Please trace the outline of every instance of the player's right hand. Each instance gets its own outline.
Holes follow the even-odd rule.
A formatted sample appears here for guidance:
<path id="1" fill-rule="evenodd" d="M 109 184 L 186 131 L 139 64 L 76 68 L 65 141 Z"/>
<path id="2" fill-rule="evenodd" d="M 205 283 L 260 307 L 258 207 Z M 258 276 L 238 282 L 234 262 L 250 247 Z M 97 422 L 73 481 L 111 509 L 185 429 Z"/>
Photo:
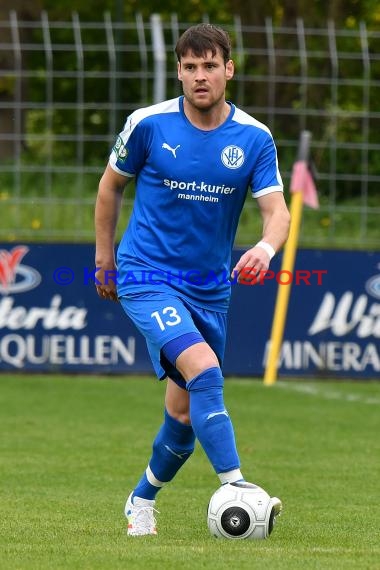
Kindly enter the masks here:
<path id="1" fill-rule="evenodd" d="M 98 295 L 103 299 L 108 299 L 113 301 L 118 302 L 117 289 L 117 269 L 115 265 L 103 266 L 97 263 L 96 267 L 99 267 L 98 271 L 95 274 L 96 279 L 95 284 Z"/>
<path id="2" fill-rule="evenodd" d="M 237 275 L 237 282 L 246 285 L 255 285 L 261 282 L 270 264 L 270 258 L 267 252 L 260 247 L 254 246 L 254 247 L 246 251 L 240 258 L 231 273 L 231 278 L 236 279 Z"/>

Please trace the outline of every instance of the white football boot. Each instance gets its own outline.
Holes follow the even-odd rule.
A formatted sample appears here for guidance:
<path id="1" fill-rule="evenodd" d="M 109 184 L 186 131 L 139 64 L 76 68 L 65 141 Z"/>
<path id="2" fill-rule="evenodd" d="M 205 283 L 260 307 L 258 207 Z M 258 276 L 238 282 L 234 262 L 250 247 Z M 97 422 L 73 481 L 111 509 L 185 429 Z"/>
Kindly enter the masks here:
<path id="1" fill-rule="evenodd" d="M 125 507 L 125 513 L 128 523 L 127 535 L 132 536 L 157 535 L 156 521 L 154 513 L 158 511 L 154 508 L 155 502 L 154 500 L 149 500 L 137 497 L 134 497 L 132 503 L 132 492 L 128 498 Z"/>

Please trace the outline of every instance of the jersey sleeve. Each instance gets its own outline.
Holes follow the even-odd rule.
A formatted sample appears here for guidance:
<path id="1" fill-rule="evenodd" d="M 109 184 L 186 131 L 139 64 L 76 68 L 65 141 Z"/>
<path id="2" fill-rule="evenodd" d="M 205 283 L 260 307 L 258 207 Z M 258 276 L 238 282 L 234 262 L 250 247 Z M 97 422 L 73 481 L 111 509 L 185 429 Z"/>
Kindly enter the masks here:
<path id="1" fill-rule="evenodd" d="M 283 184 L 280 172 L 279 171 L 276 147 L 272 137 L 269 133 L 266 133 L 261 152 L 254 167 L 251 182 L 251 186 L 253 197 L 257 198 L 266 194 L 279 191 L 283 192 Z"/>
<path id="2" fill-rule="evenodd" d="M 115 171 L 122 175 L 129 177 L 135 177 L 139 172 L 145 162 L 146 152 L 146 137 L 145 130 L 141 124 L 136 119 L 136 113 L 132 113 L 127 119 L 123 129 L 119 134 L 113 147 L 109 159 L 109 164 Z"/>

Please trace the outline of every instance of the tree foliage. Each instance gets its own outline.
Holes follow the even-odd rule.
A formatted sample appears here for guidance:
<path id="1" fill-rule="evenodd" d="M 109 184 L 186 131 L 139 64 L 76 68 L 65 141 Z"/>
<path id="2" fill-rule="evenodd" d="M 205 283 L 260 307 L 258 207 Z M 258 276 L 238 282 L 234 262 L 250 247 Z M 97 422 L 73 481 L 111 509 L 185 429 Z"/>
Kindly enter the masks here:
<path id="1" fill-rule="evenodd" d="M 229 88 L 233 100 L 239 90 L 246 106 L 266 109 L 270 102 L 275 107 L 295 110 L 293 120 L 285 115 L 274 118 L 276 138 L 297 139 L 303 121 L 296 116 L 296 111 L 306 104 L 312 109 L 331 108 L 331 120 L 321 120 L 318 114 L 309 118 L 307 127 L 322 141 L 333 135 L 337 141 L 360 141 L 364 124 L 359 116 L 366 111 L 362 88 L 342 87 L 335 102 L 331 103 L 331 85 L 322 83 L 307 87 L 297 82 L 274 82 L 272 86 L 267 82 L 268 57 L 262 48 L 266 41 L 265 34 L 257 32 L 258 27 L 270 23 L 283 29 L 296 28 L 300 17 L 309 33 L 307 38 L 308 50 L 318 51 L 321 40 L 312 30 L 326 27 L 330 20 L 336 28 L 357 29 L 363 20 L 368 29 L 377 29 L 380 23 L 380 4 L 377 0 L 260 0 L 191 0 L 179 4 L 177 0 L 167 0 L 164 5 L 160 0 L 91 0 L 28 0 L 1 0 L 0 19 L 7 20 L 9 10 L 15 10 L 20 20 L 41 20 L 41 10 L 46 11 L 49 21 L 55 23 L 72 21 L 74 11 L 82 22 L 103 22 L 105 12 L 109 13 L 113 22 L 135 22 L 138 13 L 146 23 L 153 13 L 159 13 L 164 21 L 171 23 L 174 13 L 182 29 L 189 24 L 206 20 L 233 28 L 234 16 L 239 17 L 243 27 L 252 31 L 244 34 L 244 46 L 246 53 L 237 56 L 237 70 L 252 79 L 241 88 L 236 81 Z M 47 128 L 46 109 L 37 110 L 23 114 L 27 132 L 65 135 L 69 138 L 79 120 L 86 138 L 111 133 L 110 116 L 131 107 L 151 102 L 151 92 L 143 93 L 141 82 L 137 79 L 117 83 L 117 96 L 113 111 L 88 109 L 80 116 L 75 108 L 78 84 L 69 78 L 70 72 L 74 78 L 78 63 L 74 49 L 53 54 L 56 61 L 67 75 L 53 80 L 54 99 L 69 104 L 64 108 L 55 110 Z M 97 79 L 95 74 L 109 64 L 106 50 L 98 52 L 86 53 L 86 71 L 90 71 L 93 77 L 87 77 L 83 86 L 85 98 L 100 106 L 109 98 L 109 81 Z M 40 71 L 30 80 L 22 79 L 23 99 L 44 102 L 46 91 L 45 55 L 35 50 L 25 56 L 23 65 Z M 132 28 L 119 32 L 117 39 L 117 72 L 137 74 L 141 64 L 138 52 L 131 53 L 123 51 L 128 44 L 138 43 L 137 32 Z M 78 151 L 77 142 L 69 140 L 63 144 L 54 143 L 54 159 L 64 161 L 75 160 L 81 152 L 86 161 L 96 159 L 96 154 L 105 150 L 88 142 Z M 301 58 L 276 59 L 276 69 L 285 77 L 301 76 Z M 321 57 L 308 61 L 309 75 L 316 77 L 330 77 L 332 61 Z M 356 62 L 341 61 L 339 71 L 342 76 L 363 78 L 363 63 L 359 56 Z M 4 72 L 0 78 L 0 100 L 12 100 L 16 81 Z M 73 29 L 69 26 L 54 30 L 56 42 L 73 45 Z M 26 155 L 29 160 L 44 160 L 44 145 L 29 143 Z M 280 52 L 299 48 L 290 44 L 291 36 L 285 34 L 276 38 L 276 49 Z M 33 40 L 43 42 L 41 33 L 26 27 L 21 30 L 21 41 L 27 43 Z M 10 51 L 0 53 L 0 66 L 3 70 L 12 69 L 14 54 Z M 340 39 L 343 51 L 358 51 L 357 37 Z M 0 117 L 7 130 L 12 127 L 13 115 L 2 110 Z M 87 28 L 86 40 L 95 44 L 99 42 L 98 31 Z M 173 81 L 168 84 L 168 97 L 178 94 L 178 82 Z M 372 79 L 380 81 L 380 61 L 371 68 Z M 376 173 L 378 159 L 373 153 L 368 169 Z M 371 125 L 369 140 L 374 143 L 379 129 Z M 377 104 L 377 97 L 370 95 L 368 105 L 373 109 Z M 349 180 L 345 182 L 344 192 L 355 192 Z M 341 160 L 356 161 L 348 151 Z M 347 112 L 347 116 L 335 121 L 338 111 Z M 369 45 L 370 52 L 379 52 L 379 45 Z M 121 112 L 113 124 L 122 125 Z M 10 41 L 11 35 L 8 29 L 5 41 Z M 236 47 L 240 38 L 233 37 Z M 5 152 L 5 148 L 0 147 L 0 155 Z M 266 122 L 265 117 L 256 117 Z"/>
<path id="2" fill-rule="evenodd" d="M 129 0 L 125 2 L 121 0 L 93 0 L 89 2 L 85 0 L 29 0 L 27 4 L 22 0 L 2 0 L 2 13 L 12 9 L 26 13 L 37 13 L 42 10 L 48 11 L 51 20 L 65 20 L 70 12 L 75 11 L 79 13 L 80 18 L 88 21 L 97 20 L 105 11 L 109 11 L 116 19 L 126 21 L 134 20 L 136 13 L 141 13 L 144 18 L 148 18 L 153 13 L 160 13 L 162 17 L 170 18 L 173 13 L 177 14 L 180 21 L 189 23 L 200 22 L 206 15 L 211 20 L 222 24 L 231 21 L 231 14 L 240 16 L 246 25 L 262 25 L 266 18 L 271 18 L 276 25 L 294 25 L 297 18 L 303 18 L 307 27 L 324 26 L 329 19 L 334 20 L 337 27 L 348 27 L 356 25 L 362 20 L 366 22 L 369 28 L 376 29 L 380 23 L 380 4 L 377 0 L 300 0 L 191 0 L 181 3 L 176 0 L 168 0 L 163 4 L 161 0 Z"/>

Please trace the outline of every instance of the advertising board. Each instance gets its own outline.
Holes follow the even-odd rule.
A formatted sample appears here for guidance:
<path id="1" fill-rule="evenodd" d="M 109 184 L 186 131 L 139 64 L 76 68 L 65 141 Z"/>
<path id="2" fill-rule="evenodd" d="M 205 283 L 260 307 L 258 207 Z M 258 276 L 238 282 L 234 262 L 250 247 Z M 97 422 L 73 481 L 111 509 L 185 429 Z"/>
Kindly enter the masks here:
<path id="1" fill-rule="evenodd" d="M 278 287 L 292 286 L 279 364 L 279 376 L 306 376 L 358 378 L 380 378 L 380 253 L 369 252 L 299 250 L 293 275 L 281 271 L 281 255 L 275 257 L 262 284 L 251 286 L 233 284 L 224 370 L 226 375 L 263 376 L 276 297 Z M 144 340 L 118 304 L 99 299 L 94 286 L 94 247 L 86 244 L 0 244 L 0 371 L 99 373 L 153 373 Z M 235 261 L 242 252 L 235 250 L 233 256 Z"/>

